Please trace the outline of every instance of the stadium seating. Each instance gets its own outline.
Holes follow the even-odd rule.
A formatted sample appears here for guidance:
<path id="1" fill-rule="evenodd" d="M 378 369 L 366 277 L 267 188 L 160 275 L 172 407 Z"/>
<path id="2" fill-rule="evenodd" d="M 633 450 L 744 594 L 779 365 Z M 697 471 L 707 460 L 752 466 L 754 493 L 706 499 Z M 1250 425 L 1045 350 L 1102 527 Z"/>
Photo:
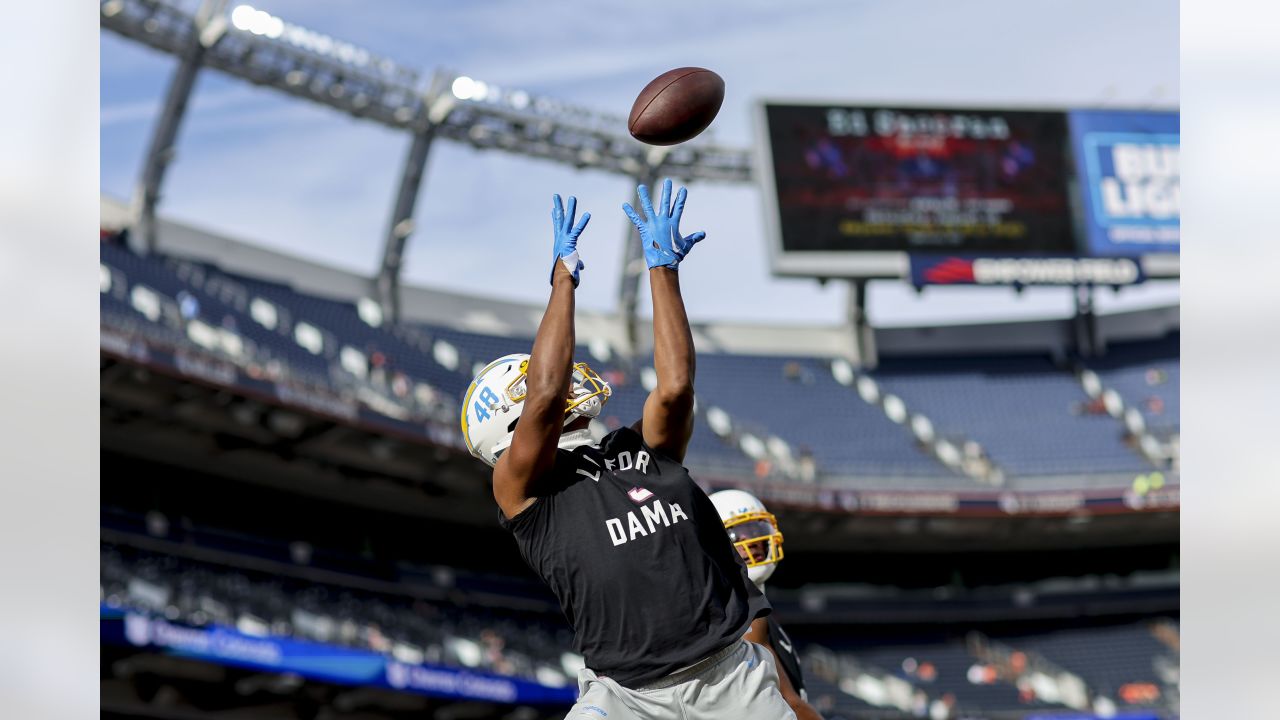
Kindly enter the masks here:
<path id="1" fill-rule="evenodd" d="M 996 711 L 1051 707 L 1056 705 L 1020 699 L 1018 689 L 1006 681 L 977 684 L 969 680 L 969 669 L 977 662 L 962 643 L 955 641 L 923 644 L 892 645 L 858 649 L 849 653 L 867 665 L 881 668 L 925 689 L 933 697 L 953 695 L 960 710 L 979 710 Z M 920 671 L 927 664 L 933 668 L 927 674 Z M 916 668 L 909 673 L 905 668 Z"/>
<path id="2" fill-rule="evenodd" d="M 532 338 L 489 335 L 434 325 L 383 323 L 378 309 L 299 292 L 285 285 L 230 273 L 210 264 L 159 256 L 142 257 L 118 245 L 102 243 L 101 258 L 106 278 L 101 299 L 102 325 L 175 347 L 205 351 L 268 375 L 317 387 L 366 403 L 375 413 L 399 406 L 398 420 L 455 423 L 459 400 L 479 365 L 505 353 L 530 350 Z M 775 471 L 739 443 L 741 433 L 784 441 L 791 453 L 808 453 L 820 475 L 950 482 L 965 480 L 924 450 L 909 431 L 832 377 L 829 358 L 757 356 L 721 353 L 699 354 L 699 415 L 690 451 L 691 466 L 729 476 L 771 476 Z M 1084 412 L 1088 399 L 1072 373 L 1039 356 L 886 358 L 871 376 L 909 408 L 930 418 L 939 438 L 976 441 L 1009 478 L 1145 472 L 1154 468 L 1126 442 L 1124 426 L 1109 415 Z M 1108 357 L 1089 361 L 1105 385 L 1144 409 L 1151 427 L 1178 424 L 1177 336 L 1154 343 L 1117 344 Z M 601 421 L 608 430 L 639 418 L 646 392 L 640 376 L 651 359 L 637 358 L 634 365 L 594 357 L 585 345 L 577 353 L 609 378 L 616 391 Z M 732 417 L 733 432 L 714 433 L 705 414 L 712 406 Z"/>
<path id="3" fill-rule="evenodd" d="M 567 686 L 583 660 L 571 652 L 572 635 L 553 605 L 541 612 L 516 608 L 499 600 L 508 586 L 498 580 L 477 590 L 458 585 L 439 598 L 403 582 L 376 588 L 350 575 L 350 584 L 338 582 L 344 575 L 330 573 L 328 581 L 139 549 L 132 544 L 101 543 L 100 601 L 111 607 L 163 616 L 172 621 L 198 626 L 218 623 L 255 636 L 281 636 L 381 652 L 405 662 L 438 664 L 521 677 L 554 686 Z M 862 717 L 896 718 L 923 717 L 987 717 L 986 713 L 1062 712 L 1069 709 L 1052 696 L 1040 697 L 1043 687 L 980 657 L 966 640 L 924 635 L 877 641 L 855 633 L 823 634 L 819 645 L 798 626 L 792 632 L 805 669 L 810 701 L 831 719 Z M 1078 677 L 1087 703 L 1103 700 L 1124 708 L 1164 708 L 1177 697 L 1177 650 L 1157 638 L 1148 622 L 1127 622 L 1109 626 L 1064 628 L 1002 636 L 998 642 Z M 1176 642 L 1176 623 L 1163 623 Z M 1056 675 L 1040 681 L 1061 682 Z"/>
<path id="4" fill-rule="evenodd" d="M 270 331 L 252 319 L 247 308 L 248 298 L 238 297 L 233 293 L 210 293 L 189 278 L 185 280 L 179 276 L 174 264 L 158 258 L 143 258 L 117 246 L 101 244 L 102 263 L 118 270 L 127 278 L 131 286 L 144 286 L 161 295 L 166 303 L 176 310 L 177 317 L 165 318 L 177 322 L 198 319 L 210 326 L 232 331 L 249 344 L 249 351 L 262 361 L 276 360 L 285 363 L 292 371 L 324 380 L 329 374 L 329 363 L 324 357 L 308 352 L 295 343 L 286 342 L 283 335 Z"/>
<path id="5" fill-rule="evenodd" d="M 428 662 L 480 669 L 557 684 L 566 684 L 573 669 L 562 662 L 562 652 L 573 644 L 565 626 L 542 616 L 483 607 L 462 608 L 452 603 L 297 580 L 290 577 L 206 563 L 104 543 L 100 557 L 102 602 L 113 607 L 143 611 L 199 626 L 211 623 L 234 627 L 250 635 L 278 635 L 383 652 L 409 662 Z"/>
<path id="6" fill-rule="evenodd" d="M 1180 334 L 1175 332 L 1164 338 L 1153 341 L 1118 343 L 1111 345 L 1103 357 L 1087 359 L 1084 364 L 1097 373 L 1103 386 L 1117 391 L 1128 406 L 1140 408 L 1148 427 L 1154 430 L 1176 431 L 1180 423 L 1179 385 L 1180 379 Z"/>
<path id="7" fill-rule="evenodd" d="M 1088 414 L 1081 411 L 1088 398 L 1072 374 L 1055 366 L 1047 356 L 883 358 L 874 374 L 885 390 L 901 397 L 908 407 L 922 411 L 932 419 L 939 435 L 971 439 L 981 443 L 994 462 L 1012 476 L 1058 475 L 1117 472 L 1142 472 L 1152 469 L 1150 464 L 1125 444 L 1123 427 L 1110 416 Z"/>
<path id="8" fill-rule="evenodd" d="M 1142 623 L 1097 628 L 1077 629 L 1070 632 L 1053 632 L 1005 640 L 1023 650 L 1037 654 L 1078 675 L 1095 691 L 1112 698 L 1130 697 L 1127 704 L 1139 706 L 1158 705 L 1158 698 L 1130 691 L 1134 685 L 1149 685 L 1158 688 L 1177 682 L 1177 657 L 1175 652 L 1157 639 L 1150 626 Z"/>
<path id="9" fill-rule="evenodd" d="M 873 476 L 938 476 L 951 474 L 946 467 L 916 447 L 910 435 L 891 421 L 880 410 L 862 401 L 854 392 L 835 381 L 823 360 L 812 358 L 764 357 L 710 353 L 699 355 L 698 389 L 701 400 L 723 407 L 736 417 L 749 418 L 796 446 L 810 447 L 820 467 Z"/>

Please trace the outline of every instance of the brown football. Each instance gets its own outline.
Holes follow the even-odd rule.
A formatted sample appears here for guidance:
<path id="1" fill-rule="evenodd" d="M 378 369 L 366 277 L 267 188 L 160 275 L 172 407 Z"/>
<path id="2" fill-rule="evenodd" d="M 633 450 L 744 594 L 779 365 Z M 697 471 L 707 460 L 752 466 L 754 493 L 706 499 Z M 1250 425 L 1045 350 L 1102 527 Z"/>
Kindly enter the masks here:
<path id="1" fill-rule="evenodd" d="M 717 115 L 723 101 L 725 88 L 724 80 L 713 71 L 696 67 L 682 67 L 665 72 L 646 85 L 633 104 L 628 121 L 628 129 L 632 136 L 645 143 L 653 145 L 672 145 L 690 140 L 707 128 Z"/>

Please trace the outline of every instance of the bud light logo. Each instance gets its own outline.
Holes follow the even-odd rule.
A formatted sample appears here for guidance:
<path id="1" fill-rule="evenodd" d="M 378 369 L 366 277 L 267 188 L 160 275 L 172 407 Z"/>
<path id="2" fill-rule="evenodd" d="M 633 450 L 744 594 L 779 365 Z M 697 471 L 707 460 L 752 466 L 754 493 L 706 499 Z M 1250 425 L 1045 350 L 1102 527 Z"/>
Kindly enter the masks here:
<path id="1" fill-rule="evenodd" d="M 1079 111 L 1071 113 L 1071 129 L 1085 217 L 1085 233 L 1090 253 L 1096 255 L 1133 255 L 1178 252 L 1180 240 L 1180 145 L 1178 113 Z"/>
<path id="2" fill-rule="evenodd" d="M 1151 142 L 1162 136 L 1104 136 L 1087 138 L 1099 168 L 1097 189 L 1100 194 L 1099 206 L 1105 223 L 1145 222 L 1177 225 L 1180 217 L 1179 148 L 1176 135 L 1165 143 Z"/>

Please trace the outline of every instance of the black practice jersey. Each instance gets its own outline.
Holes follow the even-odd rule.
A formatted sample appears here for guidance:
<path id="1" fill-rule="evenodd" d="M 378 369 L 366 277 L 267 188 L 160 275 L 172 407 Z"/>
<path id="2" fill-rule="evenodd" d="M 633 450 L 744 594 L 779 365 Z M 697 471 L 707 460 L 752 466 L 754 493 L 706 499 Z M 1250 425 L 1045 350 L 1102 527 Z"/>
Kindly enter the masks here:
<path id="1" fill-rule="evenodd" d="M 797 694 L 803 693 L 804 687 L 801 667 L 792 642 L 775 618 L 771 614 L 767 619 L 769 642 L 776 654 L 781 668 L 786 674 Z"/>
<path id="2" fill-rule="evenodd" d="M 523 558 L 552 590 L 575 633 L 575 646 L 591 669 L 624 685 L 638 686 L 689 665 L 741 638 L 754 618 L 769 612 L 769 603 L 749 579 L 711 501 L 680 464 L 645 445 L 641 435 L 632 428 L 622 428 L 608 434 L 599 445 L 557 451 L 554 469 L 535 487 L 536 501 L 510 521 L 499 512 L 501 525 L 512 531 Z"/>

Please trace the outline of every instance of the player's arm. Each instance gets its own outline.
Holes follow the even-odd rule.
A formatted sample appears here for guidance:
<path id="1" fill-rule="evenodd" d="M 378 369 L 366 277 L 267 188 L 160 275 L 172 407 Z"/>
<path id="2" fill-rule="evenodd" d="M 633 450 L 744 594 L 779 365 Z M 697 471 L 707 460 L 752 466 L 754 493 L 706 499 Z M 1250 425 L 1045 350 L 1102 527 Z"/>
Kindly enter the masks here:
<path id="1" fill-rule="evenodd" d="M 678 461 L 683 460 L 693 430 L 695 355 L 691 333 L 680 291 L 678 271 L 659 266 L 649 271 L 652 293 L 654 345 L 654 363 L 658 383 L 647 398 L 644 406 L 641 430 L 645 443 Z"/>
<path id="2" fill-rule="evenodd" d="M 774 661 L 778 676 L 779 688 L 784 699 L 796 714 L 797 720 L 823 720 L 821 715 L 805 700 L 801 697 L 798 691 L 794 688 L 782 666 L 776 651 L 769 641 L 768 632 L 767 618 L 759 617 L 752 622 L 747 632 L 744 636 L 746 640 L 766 647 L 774 657 Z"/>
<path id="3" fill-rule="evenodd" d="M 583 265 L 576 250 L 577 240 L 590 218 L 589 212 L 574 226 L 576 198 L 570 197 L 566 209 L 562 208 L 560 195 L 553 198 L 554 258 L 551 276 L 552 293 L 537 333 L 526 372 L 526 399 L 509 449 L 498 458 L 493 475 L 493 494 L 506 518 L 513 518 L 534 502 L 534 483 L 553 467 L 565 417 L 565 409 L 571 378 L 572 355 L 575 343 L 574 315 L 575 307 L 575 292 Z"/>
<path id="4" fill-rule="evenodd" d="M 692 246 L 705 237 L 705 233 L 697 232 L 685 237 L 680 234 L 679 225 L 687 195 L 686 189 L 680 188 L 673 203 L 671 197 L 672 181 L 664 180 L 659 206 L 655 212 L 647 187 L 641 184 L 637 190 L 644 218 L 628 204 L 623 204 L 624 211 L 638 229 L 649 269 L 654 319 L 654 349 L 657 384 L 646 400 L 639 429 L 646 444 L 679 461 L 683 460 L 693 428 L 695 357 L 692 336 L 680 291 L 678 267 Z"/>

